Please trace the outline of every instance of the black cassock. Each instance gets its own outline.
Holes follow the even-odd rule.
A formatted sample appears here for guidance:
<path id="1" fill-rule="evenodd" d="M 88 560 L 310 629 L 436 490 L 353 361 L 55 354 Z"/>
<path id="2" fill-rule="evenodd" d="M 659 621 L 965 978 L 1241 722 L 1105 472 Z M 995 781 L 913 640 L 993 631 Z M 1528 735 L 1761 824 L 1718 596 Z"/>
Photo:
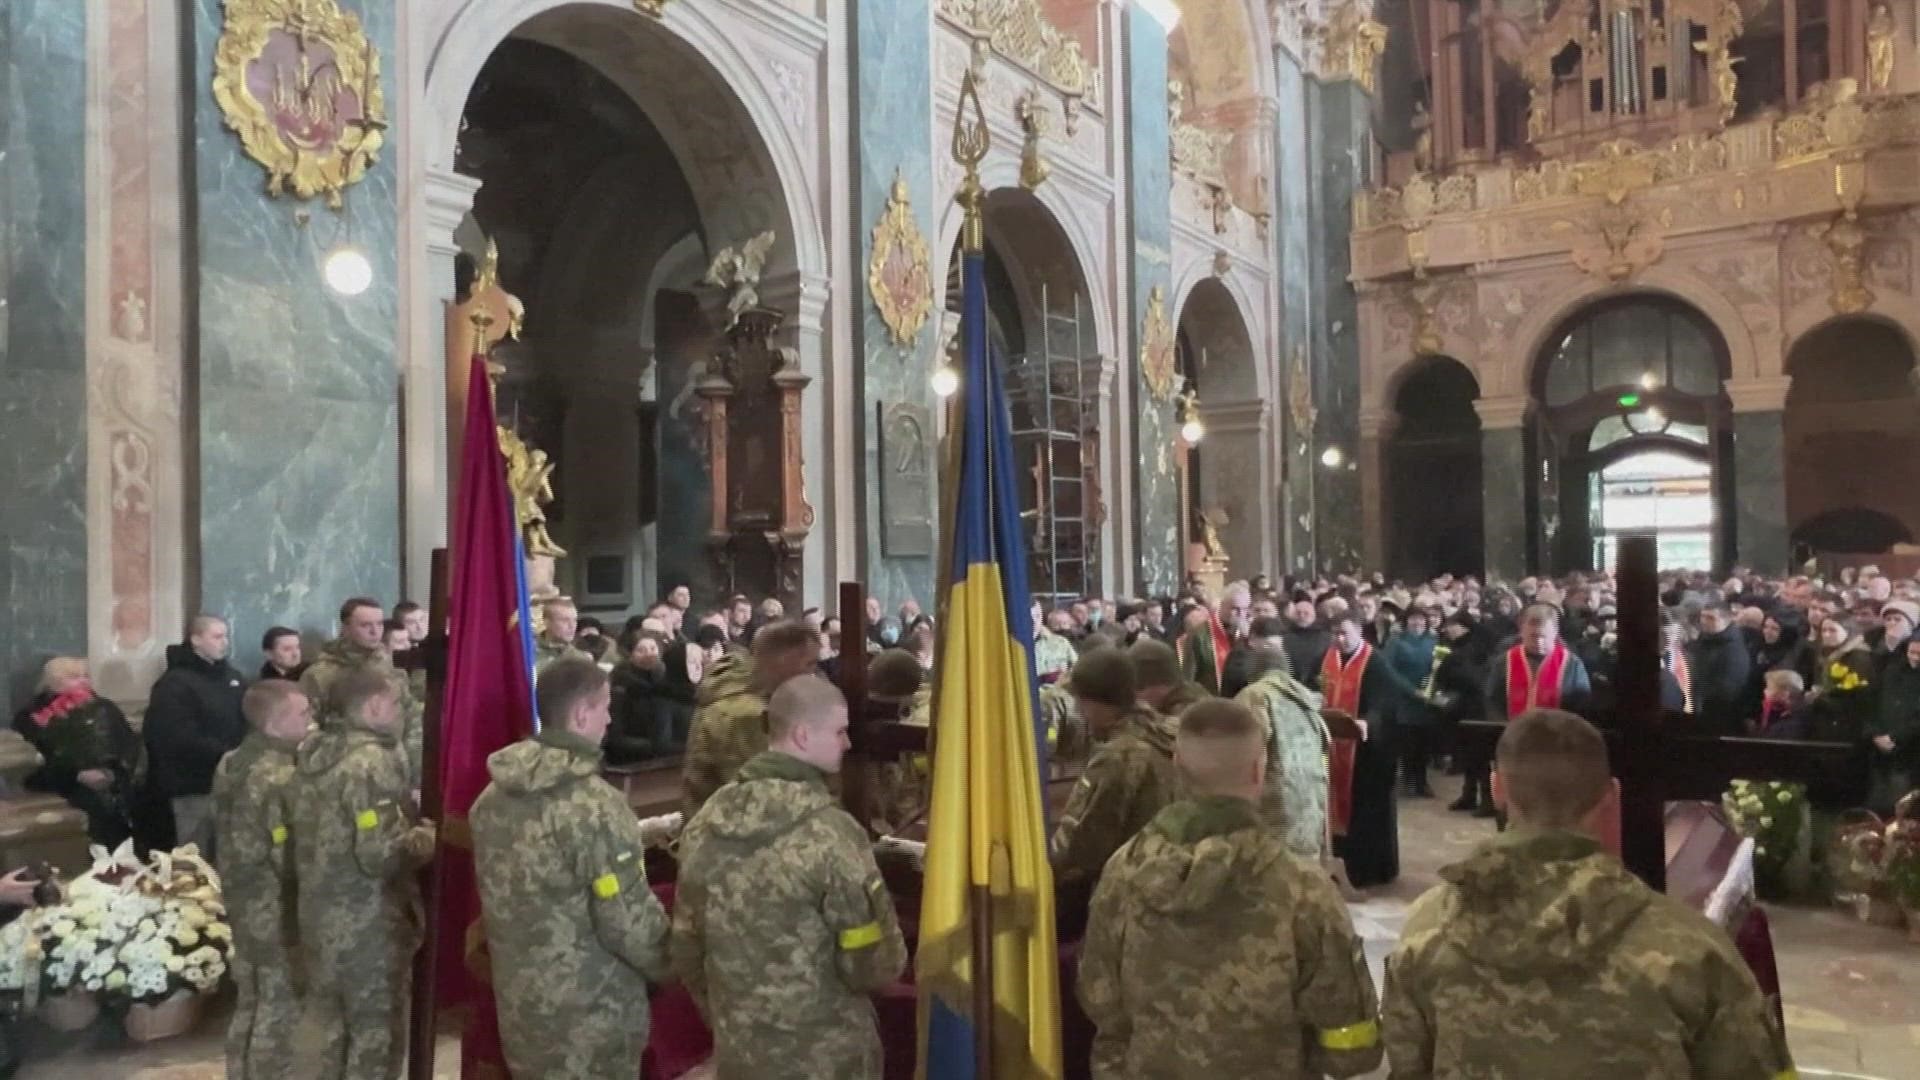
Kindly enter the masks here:
<path id="1" fill-rule="evenodd" d="M 1397 754 L 1395 726 L 1392 719 L 1395 691 L 1387 673 L 1381 651 L 1376 648 L 1362 677 L 1358 715 L 1368 723 L 1368 738 L 1357 744 L 1352 783 L 1352 807 L 1346 836 L 1334 839 L 1335 854 L 1344 860 L 1349 882 L 1358 889 L 1391 883 L 1399 874 L 1396 799 Z"/>

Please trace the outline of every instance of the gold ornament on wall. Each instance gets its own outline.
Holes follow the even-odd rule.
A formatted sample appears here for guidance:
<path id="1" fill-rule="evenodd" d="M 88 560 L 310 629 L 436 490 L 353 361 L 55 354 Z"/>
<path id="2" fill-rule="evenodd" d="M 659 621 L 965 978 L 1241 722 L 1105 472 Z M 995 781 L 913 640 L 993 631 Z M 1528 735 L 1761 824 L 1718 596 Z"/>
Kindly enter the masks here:
<path id="1" fill-rule="evenodd" d="M 1044 104 L 1038 91 L 1031 89 L 1016 102 L 1015 111 L 1024 135 L 1020 174 L 1021 186 L 1030 191 L 1035 190 L 1049 178 L 1051 169 L 1042 154 L 1041 145 L 1043 137 L 1047 134 L 1048 119 Z"/>
<path id="2" fill-rule="evenodd" d="M 223 30 L 215 49 L 212 90 L 230 128 L 238 134 L 248 155 L 268 170 L 267 194 L 275 197 L 289 193 L 302 200 L 324 194 L 330 207 L 340 209 L 343 189 L 363 179 L 383 145 L 387 123 L 377 55 L 358 18 L 332 0 L 225 0 Z"/>
<path id="3" fill-rule="evenodd" d="M 1324 70 L 1333 78 L 1350 77 L 1369 93 L 1375 92 L 1377 66 L 1387 42 L 1387 27 L 1372 17 L 1371 4 L 1364 4 L 1359 0 L 1348 0 L 1332 13 L 1320 31 L 1320 43 Z"/>
<path id="4" fill-rule="evenodd" d="M 634 9 L 641 14 L 657 19 L 664 18 L 664 10 L 669 0 L 633 0 Z"/>
<path id="5" fill-rule="evenodd" d="M 907 185 L 897 169 L 887 205 L 872 232 L 872 251 L 869 264 L 868 285 L 875 306 L 896 344 L 903 346 L 912 344 L 926 321 L 931 305 L 928 246 L 914 219 Z"/>
<path id="6" fill-rule="evenodd" d="M 1174 391 L 1176 359 L 1174 337 L 1167 317 L 1163 289 L 1156 284 L 1150 291 L 1142 324 L 1141 349 L 1141 370 L 1148 387 L 1154 398 L 1164 402 L 1170 400 Z"/>
<path id="7" fill-rule="evenodd" d="M 1295 344 L 1292 351 L 1290 370 L 1287 381 L 1288 406 L 1294 432 L 1303 440 L 1303 444 L 1310 444 L 1317 420 L 1317 410 L 1313 402 L 1311 378 L 1307 360 L 1307 350 L 1305 344 Z"/>

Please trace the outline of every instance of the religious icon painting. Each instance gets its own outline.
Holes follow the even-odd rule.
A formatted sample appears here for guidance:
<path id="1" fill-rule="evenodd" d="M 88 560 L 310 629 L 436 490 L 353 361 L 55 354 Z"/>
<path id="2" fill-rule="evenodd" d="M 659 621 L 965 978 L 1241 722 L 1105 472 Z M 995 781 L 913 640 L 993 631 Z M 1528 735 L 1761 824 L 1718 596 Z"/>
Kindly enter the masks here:
<path id="1" fill-rule="evenodd" d="M 907 186 L 897 170 L 887 205 L 873 231 L 868 283 L 876 307 L 896 345 L 910 346 L 926 322 L 931 303 L 928 250 L 925 239 L 915 223 Z"/>
<path id="2" fill-rule="evenodd" d="M 364 178 L 383 144 L 387 125 L 378 57 L 357 16 L 332 0 L 224 0 L 224 26 L 215 50 L 212 90 L 229 126 L 238 134 L 248 155 L 268 170 L 267 193 L 275 197 L 289 193 L 302 201 L 323 195 L 332 209 L 340 209 L 344 189 Z"/>

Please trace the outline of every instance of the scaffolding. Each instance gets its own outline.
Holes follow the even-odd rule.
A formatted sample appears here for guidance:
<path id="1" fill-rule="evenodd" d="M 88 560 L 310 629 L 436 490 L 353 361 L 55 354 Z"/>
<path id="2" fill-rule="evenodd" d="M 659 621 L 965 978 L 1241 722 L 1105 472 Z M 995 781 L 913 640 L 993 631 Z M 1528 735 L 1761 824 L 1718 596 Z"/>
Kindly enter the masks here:
<path id="1" fill-rule="evenodd" d="M 1050 605 L 1083 597 L 1096 587 L 1087 479 L 1089 439 L 1097 429 L 1097 418 L 1087 406 L 1083 322 L 1080 298 L 1075 294 L 1070 311 L 1056 311 L 1043 284 L 1040 294 L 1041 326 L 1037 344 L 1029 337 L 1027 354 L 1007 358 L 1006 375 L 1014 452 L 1029 554 L 1029 587 L 1035 599 Z"/>

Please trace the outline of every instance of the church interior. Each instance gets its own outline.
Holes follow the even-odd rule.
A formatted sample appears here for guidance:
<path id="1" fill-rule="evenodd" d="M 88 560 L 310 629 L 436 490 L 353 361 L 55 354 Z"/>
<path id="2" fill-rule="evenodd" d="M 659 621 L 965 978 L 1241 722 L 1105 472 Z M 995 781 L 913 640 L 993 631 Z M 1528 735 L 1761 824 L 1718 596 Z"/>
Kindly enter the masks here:
<path id="1" fill-rule="evenodd" d="M 1313 605 L 1336 592 L 1404 610 L 1503 583 L 1526 605 L 1554 587 L 1599 620 L 1623 546 L 1649 534 L 1669 610 L 1698 583 L 1787 599 L 1812 580 L 1873 626 L 1920 595 L 1920 10 L 1906 0 L 6 0 L 0 15 L 0 634 L 10 713 L 42 707 L 50 658 L 77 658 L 138 732 L 156 681 L 204 614 L 229 628 L 233 666 L 249 675 L 282 628 L 316 650 L 344 626 L 347 597 L 429 605 L 456 528 L 467 412 L 485 370 L 534 606 L 562 600 L 608 635 L 685 591 L 687 627 L 738 602 L 868 627 L 911 649 L 919 614 L 943 619 L 954 502 L 947 469 L 961 421 L 967 182 L 984 189 L 985 349 L 1003 378 L 1028 590 L 1040 612 L 1228 611 L 1231 595 Z M 1906 935 L 1831 903 L 1768 903 L 1785 1031 L 1802 1075 L 1892 1080 L 1920 1058 L 1920 893 Z M 188 1034 L 152 1042 L 21 1019 L 22 1078 L 220 1076 L 229 991 Z M 1412 902 L 1495 826 L 1402 798 L 1399 880 L 1349 901 L 1377 980 Z M 622 789 L 642 816 L 677 810 L 683 734 Z M 0 744 L 0 823 L 24 776 L 36 766 Z M 987 140 L 977 165 L 956 160 L 969 124 Z M 0 835 L 1 874 L 37 847 Z M 849 581 L 875 603 L 862 620 L 841 607 Z M 463 1075 L 444 1028 L 437 1075 Z"/>

